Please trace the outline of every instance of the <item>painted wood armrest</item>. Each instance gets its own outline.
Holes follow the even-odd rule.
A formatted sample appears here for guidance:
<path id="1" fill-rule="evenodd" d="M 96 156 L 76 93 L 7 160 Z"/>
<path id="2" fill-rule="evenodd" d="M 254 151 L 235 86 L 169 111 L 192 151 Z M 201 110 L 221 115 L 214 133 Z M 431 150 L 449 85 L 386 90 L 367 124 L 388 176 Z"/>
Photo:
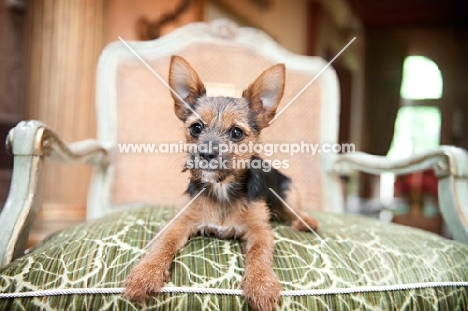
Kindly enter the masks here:
<path id="1" fill-rule="evenodd" d="M 0 266 L 7 264 L 17 257 L 23 254 L 32 224 L 42 200 L 42 186 L 43 164 L 45 158 L 60 162 L 71 163 L 84 162 L 96 165 L 106 166 L 108 161 L 108 152 L 95 141 L 90 140 L 69 144 L 64 143 L 53 130 L 43 123 L 34 120 L 21 122 L 9 132 L 6 142 L 7 150 L 14 155 L 14 165 L 9 194 L 3 210 L 0 215 L 0 230 L 1 234 L 0 245 Z"/>
<path id="2" fill-rule="evenodd" d="M 69 163 L 87 163 L 99 165 L 108 165 L 108 151 L 100 145 L 97 141 L 92 139 L 75 142 L 68 144 L 63 141 L 54 131 L 45 124 L 39 121 L 32 120 L 30 121 L 22 121 L 14 128 L 9 132 L 6 143 L 8 151 L 15 156 L 44 156 L 49 160 L 56 162 Z"/>
<path id="3" fill-rule="evenodd" d="M 396 160 L 391 160 L 382 156 L 375 156 L 359 152 L 340 155 L 339 154 L 333 164 L 332 170 L 337 173 L 346 173 L 352 170 L 356 170 L 372 174 L 380 174 L 386 172 L 391 172 L 399 175 L 427 169 L 434 169 L 435 173 L 438 178 L 438 184 L 439 204 L 442 215 L 447 225 L 450 229 L 455 239 L 468 244 L 468 153 L 463 149 L 451 146 L 442 146 L 434 150 L 423 154 L 412 156 L 406 159 Z"/>

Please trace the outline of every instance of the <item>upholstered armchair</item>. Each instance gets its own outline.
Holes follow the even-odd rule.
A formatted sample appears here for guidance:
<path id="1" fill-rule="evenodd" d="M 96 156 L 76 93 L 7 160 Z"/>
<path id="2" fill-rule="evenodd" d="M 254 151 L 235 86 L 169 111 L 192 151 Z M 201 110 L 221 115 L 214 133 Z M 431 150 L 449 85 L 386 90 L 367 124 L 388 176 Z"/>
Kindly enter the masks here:
<path id="1" fill-rule="evenodd" d="M 239 96 L 254 77 L 273 64 L 284 63 L 287 69 L 285 93 L 279 110 L 289 105 L 263 134 L 263 143 L 301 143 L 329 144 L 337 141 L 339 109 L 337 77 L 323 59 L 296 55 L 287 51 L 258 29 L 238 27 L 229 21 L 219 20 L 211 24 L 201 23 L 191 24 L 157 40 L 146 42 L 117 41 L 105 48 L 99 60 L 97 92 L 98 131 L 97 139 L 69 144 L 63 141 L 58 133 L 39 121 L 23 121 L 11 130 L 6 143 L 14 158 L 14 171 L 10 194 L 0 218 L 0 310 L 65 309 L 75 310 L 136 309 L 139 305 L 122 296 L 122 283 L 131 268 L 145 253 L 144 247 L 174 215 L 174 207 L 183 205 L 188 176 L 181 172 L 183 154 L 125 151 L 124 144 L 160 144 L 179 143 L 183 136 L 172 107 L 173 101 L 165 84 L 171 55 L 180 55 L 189 60 L 206 83 L 208 95 Z M 290 167 L 283 172 L 293 178 L 301 194 L 301 203 L 321 224 L 317 234 L 297 232 L 279 222 L 274 224 L 275 246 L 274 269 L 284 289 L 278 310 L 467 310 L 468 301 L 468 155 L 463 149 L 444 146 L 435 150 L 398 161 L 357 152 L 344 154 L 316 153 L 263 155 L 267 158 L 287 160 Z M 143 305 L 150 310 L 245 310 L 249 307 L 242 297 L 240 287 L 245 259 L 237 240 L 221 240 L 211 237 L 194 237 L 177 255 L 171 269 L 172 279 L 161 292 Z M 438 177 L 441 214 L 455 238 L 455 242 L 427 232 L 345 213 L 339 176 L 356 170 L 374 174 L 389 172 L 404 174 L 425 169 L 434 169 Z M 50 160 L 67 163 L 86 162 L 95 169 L 89 190 L 87 222 L 54 234 L 29 250 L 24 250 L 33 219 L 41 203 L 41 186 L 44 162 Z"/>

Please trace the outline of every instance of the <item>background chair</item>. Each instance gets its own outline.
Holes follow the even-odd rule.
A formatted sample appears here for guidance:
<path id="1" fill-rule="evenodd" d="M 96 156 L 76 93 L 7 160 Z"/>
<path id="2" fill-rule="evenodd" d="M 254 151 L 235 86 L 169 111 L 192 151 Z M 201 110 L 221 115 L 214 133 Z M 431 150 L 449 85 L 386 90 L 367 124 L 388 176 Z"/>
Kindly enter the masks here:
<path id="1" fill-rule="evenodd" d="M 116 42 L 105 48 L 99 62 L 97 91 L 98 131 L 96 140 L 65 144 L 52 129 L 37 121 L 20 122 L 10 133 L 6 143 L 15 160 L 11 191 L 0 220 L 1 236 L 0 253 L 4 267 L 0 272 L 0 307 L 36 306 L 42 298 L 29 294 L 11 294 L 49 289 L 45 304 L 52 307 L 89 306 L 129 307 L 130 302 L 120 297 L 118 288 L 134 262 L 144 253 L 143 248 L 173 214 L 173 206 L 182 204 L 188 176 L 181 171 L 184 154 L 124 151 L 123 144 L 178 144 L 182 139 L 181 124 L 173 112 L 173 101 L 163 80 L 167 80 L 170 56 L 176 54 L 185 57 L 197 71 L 207 87 L 208 95 L 240 96 L 249 83 L 265 69 L 277 63 L 285 63 L 287 70 L 285 95 L 278 110 L 292 103 L 263 133 L 263 143 L 302 143 L 330 144 L 336 142 L 339 116 L 338 85 L 334 71 L 320 58 L 295 55 L 283 49 L 259 30 L 239 27 L 226 20 L 220 20 L 211 24 L 197 23 L 181 28 L 158 40 L 147 42 Z M 465 151 L 454 147 L 441 148 L 400 162 L 361 153 L 342 154 L 276 154 L 264 157 L 289 161 L 289 169 L 283 171 L 299 186 L 302 204 L 322 223 L 320 237 L 306 233 L 298 233 L 280 225 L 275 226 L 276 245 L 275 270 L 291 296 L 285 296 L 280 307 L 286 309 L 307 309 L 324 305 L 398 307 L 413 305 L 458 307 L 467 305 L 468 269 L 466 264 L 468 246 L 424 232 L 343 214 L 343 198 L 338 176 L 355 169 L 374 174 L 390 171 L 399 174 L 433 168 L 439 178 L 439 199 L 442 213 L 455 238 L 461 242 L 468 242 L 467 198 L 468 158 Z M 237 242 L 202 237 L 193 239 L 176 258 L 172 270 L 173 280 L 164 296 L 149 302 L 150 306 L 171 308 L 178 304 L 195 308 L 248 307 L 237 295 L 243 267 L 241 252 Z M 86 161 L 95 167 L 87 204 L 89 222 L 54 235 L 23 256 L 27 236 L 41 200 L 42 163 L 46 159 L 70 163 Z M 74 297 L 79 290 L 87 296 Z M 325 295 L 334 295 L 330 302 Z"/>

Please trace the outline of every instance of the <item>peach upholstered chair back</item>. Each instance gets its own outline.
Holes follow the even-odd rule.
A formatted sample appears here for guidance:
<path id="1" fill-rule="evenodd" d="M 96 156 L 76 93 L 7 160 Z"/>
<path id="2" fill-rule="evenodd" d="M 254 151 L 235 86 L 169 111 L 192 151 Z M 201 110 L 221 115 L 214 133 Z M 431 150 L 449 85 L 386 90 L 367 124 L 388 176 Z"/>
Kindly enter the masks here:
<path id="1" fill-rule="evenodd" d="M 196 23 L 183 27 L 160 39 L 148 42 L 115 42 L 106 47 L 100 58 L 98 69 L 97 103 L 98 115 L 98 138 L 103 145 L 113 151 L 111 165 L 96 170 L 91 187 L 88 208 L 88 218 L 94 218 L 111 211 L 143 204 L 150 205 L 183 205 L 187 201 L 183 194 L 187 187 L 189 174 L 180 172 L 187 155 L 183 153 L 165 152 L 164 147 L 181 143 L 183 139 L 182 122 L 174 115 L 173 102 L 169 89 L 157 76 L 167 81 L 171 55 L 179 55 L 187 59 L 200 76 L 206 87 L 208 95 L 241 96 L 243 90 L 266 69 L 277 63 L 284 63 L 287 69 L 285 93 L 279 107 L 278 112 L 299 93 L 326 65 L 323 59 L 292 54 L 281 47 L 261 31 L 251 28 L 240 28 L 226 20 L 219 20 L 210 24 Z M 307 87 L 273 123 L 262 131 L 262 143 L 310 143 L 319 144 L 336 142 L 338 123 L 338 86 L 335 72 L 329 67 L 308 87 Z M 265 158 L 288 160 L 289 167 L 280 170 L 292 178 L 300 191 L 302 203 L 307 209 L 340 211 L 342 207 L 338 185 L 326 172 L 326 155 L 297 154 L 293 155 L 283 152 L 278 152 Z M 130 143 L 135 148 L 141 148 L 140 152 L 130 150 Z"/>

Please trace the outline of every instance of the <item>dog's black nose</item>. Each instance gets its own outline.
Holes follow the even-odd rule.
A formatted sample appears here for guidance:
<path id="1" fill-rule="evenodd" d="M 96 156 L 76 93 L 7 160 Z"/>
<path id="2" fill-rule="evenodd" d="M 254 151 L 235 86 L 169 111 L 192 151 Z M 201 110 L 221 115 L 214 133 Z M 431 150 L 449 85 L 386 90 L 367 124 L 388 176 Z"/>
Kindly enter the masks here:
<path id="1" fill-rule="evenodd" d="M 205 146 L 203 146 L 207 148 L 200 148 L 203 149 L 199 151 L 200 158 L 205 160 L 209 161 L 218 157 L 219 155 L 219 145 L 215 143 L 205 143 Z"/>
<path id="2" fill-rule="evenodd" d="M 217 156 L 218 155 L 213 152 L 208 152 L 204 153 L 200 153 L 200 157 L 205 160 L 209 161 L 216 158 Z"/>

